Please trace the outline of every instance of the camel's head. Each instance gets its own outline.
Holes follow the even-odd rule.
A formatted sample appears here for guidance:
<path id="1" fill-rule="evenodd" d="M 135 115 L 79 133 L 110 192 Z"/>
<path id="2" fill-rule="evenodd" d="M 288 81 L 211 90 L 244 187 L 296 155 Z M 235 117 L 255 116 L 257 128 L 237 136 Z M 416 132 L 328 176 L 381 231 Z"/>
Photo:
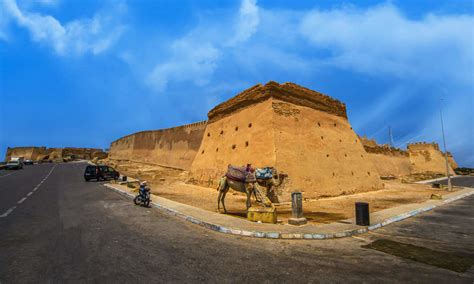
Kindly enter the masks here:
<path id="1" fill-rule="evenodd" d="M 284 179 L 288 177 L 288 175 L 284 173 L 279 173 L 277 169 L 272 167 L 271 169 L 272 169 L 273 176 L 272 178 L 274 182 L 272 183 L 276 186 L 280 186 L 283 183 Z"/>

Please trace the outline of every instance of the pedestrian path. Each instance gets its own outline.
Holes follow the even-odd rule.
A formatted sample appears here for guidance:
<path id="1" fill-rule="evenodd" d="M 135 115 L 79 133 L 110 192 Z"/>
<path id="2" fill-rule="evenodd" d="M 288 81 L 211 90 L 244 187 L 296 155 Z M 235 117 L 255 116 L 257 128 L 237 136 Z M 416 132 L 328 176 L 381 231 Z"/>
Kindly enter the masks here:
<path id="1" fill-rule="evenodd" d="M 259 223 L 251 222 L 244 219 L 237 218 L 227 215 L 209 211 L 163 198 L 152 194 L 152 201 L 151 205 L 164 211 L 171 215 L 181 218 L 193 223 L 218 232 L 250 237 L 280 239 L 300 239 L 317 240 L 346 237 L 364 233 L 405 219 L 433 209 L 442 205 L 468 196 L 474 194 L 474 189 L 469 188 L 465 188 L 443 196 L 444 200 L 431 200 L 421 203 L 406 204 L 372 213 L 370 217 L 372 225 L 367 227 L 355 225 L 355 219 L 342 220 L 334 223 L 318 225 L 309 224 L 301 226 Z M 105 186 L 122 194 L 133 198 L 134 194 L 126 185 L 114 184 L 105 184 Z"/>

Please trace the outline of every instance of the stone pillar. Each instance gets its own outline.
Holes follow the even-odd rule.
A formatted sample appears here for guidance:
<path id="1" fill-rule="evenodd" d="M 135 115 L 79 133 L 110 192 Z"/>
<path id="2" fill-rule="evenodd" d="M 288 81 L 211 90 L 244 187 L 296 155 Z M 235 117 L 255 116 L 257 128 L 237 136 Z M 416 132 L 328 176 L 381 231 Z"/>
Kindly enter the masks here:
<path id="1" fill-rule="evenodd" d="M 300 192 L 294 192 L 291 194 L 292 198 L 292 218 L 289 218 L 288 223 L 292 225 L 302 225 L 307 223 L 307 219 L 303 217 L 303 209 L 302 200 L 303 202 L 302 193 Z"/>

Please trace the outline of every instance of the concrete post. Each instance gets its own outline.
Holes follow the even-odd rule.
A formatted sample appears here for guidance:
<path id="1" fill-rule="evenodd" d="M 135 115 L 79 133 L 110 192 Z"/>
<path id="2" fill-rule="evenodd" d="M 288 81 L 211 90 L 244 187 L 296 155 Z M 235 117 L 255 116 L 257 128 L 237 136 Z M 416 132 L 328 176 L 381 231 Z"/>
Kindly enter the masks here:
<path id="1" fill-rule="evenodd" d="M 292 218 L 289 218 L 288 223 L 294 225 L 302 225 L 307 223 L 307 219 L 303 217 L 302 193 L 300 192 L 294 192 L 291 194 L 292 198 Z"/>

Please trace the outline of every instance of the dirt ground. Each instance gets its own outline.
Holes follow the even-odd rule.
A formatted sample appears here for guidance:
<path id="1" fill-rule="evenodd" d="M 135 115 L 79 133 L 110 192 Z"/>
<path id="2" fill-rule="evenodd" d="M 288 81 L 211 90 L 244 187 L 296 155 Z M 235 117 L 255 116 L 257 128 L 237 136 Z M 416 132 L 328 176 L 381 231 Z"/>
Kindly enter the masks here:
<path id="1" fill-rule="evenodd" d="M 306 200 L 303 202 L 304 214 L 310 223 L 319 224 L 330 223 L 346 219 L 353 218 L 355 214 L 354 203 L 362 201 L 370 203 L 370 213 L 404 204 L 416 203 L 420 203 L 430 199 L 432 193 L 443 195 L 448 193 L 446 190 L 434 189 L 427 185 L 411 184 L 403 184 L 397 181 L 386 182 L 386 189 L 370 192 L 350 195 L 330 198 L 324 198 L 313 200 Z M 183 183 L 170 186 L 151 184 L 152 192 L 162 197 L 211 211 L 217 212 L 217 197 L 218 193 L 216 189 L 208 188 L 185 184 Z M 226 197 L 226 206 L 229 214 L 237 217 L 246 218 L 245 195 L 231 190 Z M 286 203 L 276 204 L 279 222 L 286 223 L 291 216 L 291 203 Z"/>
<path id="2" fill-rule="evenodd" d="M 444 195 L 449 193 L 445 190 L 432 188 L 428 185 L 404 183 L 398 180 L 384 180 L 384 189 L 370 192 L 326 198 L 314 199 L 305 199 L 303 203 L 304 214 L 310 223 L 317 224 L 323 224 L 335 222 L 355 217 L 355 202 L 369 202 L 370 213 L 405 204 L 426 202 L 433 194 Z M 218 192 L 216 188 L 202 187 L 185 183 L 188 172 L 152 165 L 139 165 L 139 171 L 137 165 L 132 163 L 114 165 L 121 173 L 141 180 L 145 180 L 149 182 L 152 193 L 171 200 L 201 208 L 210 211 L 217 212 L 217 200 Z M 245 194 L 230 190 L 226 197 L 227 214 L 240 218 L 246 218 Z M 291 203 L 285 203 L 275 204 L 278 215 L 278 223 L 286 224 L 291 215 Z M 255 201 L 252 197 L 252 205 Z"/>

